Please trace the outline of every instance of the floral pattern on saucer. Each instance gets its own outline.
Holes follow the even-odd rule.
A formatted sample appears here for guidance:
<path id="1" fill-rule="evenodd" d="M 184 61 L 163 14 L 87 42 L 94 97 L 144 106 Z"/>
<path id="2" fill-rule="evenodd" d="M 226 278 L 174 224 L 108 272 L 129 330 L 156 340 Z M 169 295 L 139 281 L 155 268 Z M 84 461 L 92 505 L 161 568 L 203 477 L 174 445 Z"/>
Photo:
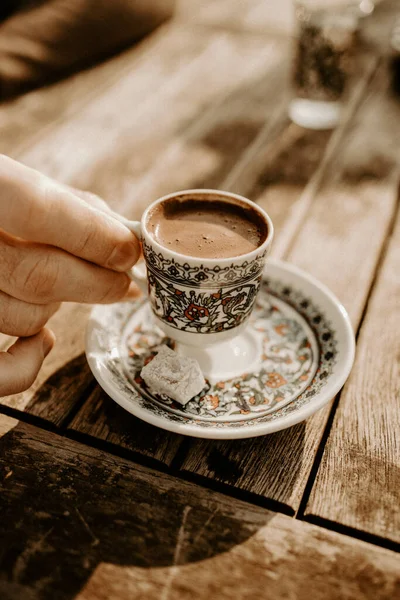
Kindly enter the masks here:
<path id="1" fill-rule="evenodd" d="M 279 401 L 269 407 L 261 402 L 251 402 L 252 396 L 248 396 L 249 413 L 218 418 L 210 414 L 211 409 L 215 410 L 228 401 L 227 384 L 219 390 L 219 407 L 211 406 L 215 401 L 211 398 L 205 400 L 209 416 L 194 413 L 165 399 L 156 399 L 147 393 L 135 377 L 131 362 L 140 352 L 141 344 L 143 356 L 151 346 L 156 351 L 157 344 L 167 342 L 156 329 L 149 329 L 147 337 L 141 330 L 145 313 L 150 310 L 148 300 L 94 307 L 88 325 L 86 337 L 86 354 L 91 370 L 105 391 L 127 411 L 158 427 L 181 434 L 210 439 L 243 439 L 279 431 L 306 419 L 332 399 L 341 388 L 349 375 L 354 360 L 355 346 L 354 332 L 345 309 L 330 291 L 314 278 L 295 266 L 279 261 L 269 260 L 257 302 L 266 311 L 275 305 L 288 318 L 302 323 L 310 342 L 316 369 L 314 374 L 310 370 L 310 382 L 305 382 L 306 387 L 290 400 Z M 263 394 L 279 392 L 286 385 L 275 375 L 268 380 L 278 387 L 272 388 L 265 385 Z M 136 339 L 138 348 L 133 348 L 135 328 L 140 336 Z M 214 396 L 205 389 L 204 396 Z M 256 371 L 263 367 L 258 361 Z M 254 313 L 249 322 L 251 328 L 253 321 Z"/>
<path id="2" fill-rule="evenodd" d="M 318 367 L 319 353 L 318 344 L 312 331 L 302 317 L 286 303 L 267 292 L 264 286 L 252 315 L 249 327 L 256 331 L 261 343 L 262 353 L 260 366 L 253 371 L 233 379 L 217 382 L 211 385 L 207 382 L 207 387 L 200 395 L 190 401 L 184 408 L 166 396 L 159 396 L 151 392 L 140 377 L 140 372 L 143 366 L 152 360 L 161 345 L 166 343 L 173 348 L 175 343 L 168 339 L 155 327 L 150 311 L 144 307 L 141 315 L 136 315 L 139 322 L 125 339 L 129 352 L 126 369 L 126 373 L 140 393 L 178 413 L 195 418 L 206 419 L 241 420 L 264 414 L 286 404 L 299 395 L 311 382 Z"/>
<path id="3" fill-rule="evenodd" d="M 335 333 L 321 311 L 299 290 L 290 288 L 276 280 L 264 279 L 255 310 L 248 325 L 259 330 L 263 344 L 262 367 L 237 379 L 218 382 L 212 386 L 208 385 L 204 392 L 182 407 L 169 398 L 151 394 L 140 377 L 140 369 L 153 358 L 161 344 L 173 345 L 154 324 L 148 302 L 142 300 L 130 305 L 123 304 L 113 308 L 113 323 L 108 322 L 104 341 L 109 349 L 113 347 L 109 354 L 108 366 L 119 389 L 126 391 L 147 410 L 176 422 L 186 422 L 191 419 L 198 425 L 205 427 L 213 426 L 234 427 L 272 419 L 285 414 L 308 402 L 323 388 L 334 368 L 337 353 Z"/>

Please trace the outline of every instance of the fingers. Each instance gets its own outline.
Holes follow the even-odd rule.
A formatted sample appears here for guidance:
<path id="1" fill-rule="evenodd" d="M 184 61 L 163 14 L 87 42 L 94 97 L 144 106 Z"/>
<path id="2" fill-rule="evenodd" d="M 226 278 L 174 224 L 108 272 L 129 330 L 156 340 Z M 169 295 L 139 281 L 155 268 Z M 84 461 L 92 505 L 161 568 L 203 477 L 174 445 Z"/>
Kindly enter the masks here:
<path id="1" fill-rule="evenodd" d="M 26 337 L 31 336 L 37 333 L 42 329 L 49 319 L 58 309 L 60 305 L 55 303 L 45 305 L 35 304 L 31 304 L 12 297 L 0 291 L 0 331 L 5 334 L 20 337 Z"/>
<path id="2" fill-rule="evenodd" d="M 66 186 L 58 184 L 40 173 L 21 164 L 5 156 L 0 156 L 0 179 L 1 187 L 0 210 L 0 227 L 12 235 L 28 240 L 58 247 L 76 256 L 104 267 L 118 271 L 126 271 L 134 265 L 140 253 L 140 244 L 135 235 L 109 212 L 93 207 Z"/>
<path id="3" fill-rule="evenodd" d="M 40 244 L 33 244 L 19 240 L 0 231 L 0 288 L 5 294 L 26 302 L 36 304 L 45 304 L 69 301 L 88 303 L 109 303 L 117 301 L 123 298 L 128 290 L 130 281 L 126 274 L 106 269 L 75 257 L 60 249 Z"/>
<path id="4" fill-rule="evenodd" d="M 36 378 L 44 359 L 50 351 L 54 344 L 55 338 L 51 330 L 45 328 L 32 337 L 20 338 L 5 352 L 0 353 L 0 397 L 21 392 L 27 389 L 32 385 Z"/>
<path id="5" fill-rule="evenodd" d="M 100 197 L 96 194 L 86 190 L 82 190 L 75 188 L 71 186 L 65 185 L 65 186 L 69 191 L 88 203 L 93 207 L 102 211 L 110 214 L 118 219 L 118 214 L 113 212 L 109 205 Z"/>
<path id="6" fill-rule="evenodd" d="M 137 221 L 130 220 L 121 214 L 114 212 L 106 202 L 101 198 L 95 194 L 89 191 L 76 189 L 70 186 L 64 186 L 68 189 L 84 200 L 95 208 L 99 209 L 109 214 L 125 226 L 132 232 L 136 235 L 137 227 Z M 143 256 L 143 252 L 140 244 L 140 256 Z"/>

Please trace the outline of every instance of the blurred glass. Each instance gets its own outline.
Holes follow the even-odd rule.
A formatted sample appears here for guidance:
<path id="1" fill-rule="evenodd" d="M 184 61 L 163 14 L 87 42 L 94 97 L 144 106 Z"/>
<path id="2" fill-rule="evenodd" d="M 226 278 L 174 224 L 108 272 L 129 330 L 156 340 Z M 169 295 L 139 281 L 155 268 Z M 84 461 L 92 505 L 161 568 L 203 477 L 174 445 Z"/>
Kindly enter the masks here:
<path id="1" fill-rule="evenodd" d="M 296 21 L 296 30 L 293 61 L 293 98 L 288 112 L 293 121 L 305 127 L 320 129 L 335 127 L 340 117 L 341 105 L 351 70 L 353 53 L 356 41 L 358 19 L 353 10 L 349 10 L 349 2 L 330 3 L 326 0 L 299 0 L 294 2 Z"/>
<path id="2" fill-rule="evenodd" d="M 358 0 L 351 3 L 350 2 L 350 7 L 354 8 L 353 9 L 360 17 L 367 16 L 371 15 L 373 13 L 375 6 L 375 2 L 372 0 Z"/>

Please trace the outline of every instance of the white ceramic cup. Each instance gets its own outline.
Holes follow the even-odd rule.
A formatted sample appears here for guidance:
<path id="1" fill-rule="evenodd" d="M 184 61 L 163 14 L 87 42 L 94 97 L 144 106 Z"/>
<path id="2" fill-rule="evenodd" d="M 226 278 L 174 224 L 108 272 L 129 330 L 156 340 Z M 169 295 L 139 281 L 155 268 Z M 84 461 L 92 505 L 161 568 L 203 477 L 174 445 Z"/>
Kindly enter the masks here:
<path id="1" fill-rule="evenodd" d="M 267 213 L 255 203 L 241 196 L 228 192 L 206 189 L 194 189 L 181 191 L 169 194 L 153 202 L 145 211 L 140 222 L 125 221 L 127 225 L 138 237 L 142 243 L 144 257 L 147 270 L 147 276 L 136 267 L 128 274 L 149 296 L 150 304 L 157 324 L 166 335 L 182 345 L 202 348 L 234 338 L 243 330 L 250 315 L 258 292 L 265 262 L 273 237 L 273 224 Z M 162 246 L 149 232 L 148 225 L 154 207 L 171 199 L 187 199 L 216 200 L 247 207 L 258 214 L 267 226 L 267 236 L 261 245 L 254 251 L 234 257 L 213 259 L 188 256 Z"/>

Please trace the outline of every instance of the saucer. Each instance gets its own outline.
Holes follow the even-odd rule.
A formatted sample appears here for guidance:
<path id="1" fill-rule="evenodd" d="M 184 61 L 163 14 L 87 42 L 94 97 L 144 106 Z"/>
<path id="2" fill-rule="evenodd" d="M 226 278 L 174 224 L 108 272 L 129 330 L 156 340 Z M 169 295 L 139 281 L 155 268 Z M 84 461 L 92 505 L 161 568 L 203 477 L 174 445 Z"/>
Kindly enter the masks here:
<path id="1" fill-rule="evenodd" d="M 165 337 L 155 324 L 148 301 L 144 298 L 131 303 L 95 306 L 88 324 L 86 343 L 86 354 L 92 372 L 107 394 L 125 409 L 141 419 L 166 430 L 195 437 L 218 439 L 235 439 L 259 436 L 281 430 L 304 420 L 331 400 L 341 388 L 349 375 L 354 360 L 355 340 L 349 318 L 343 306 L 327 288 L 305 272 L 287 263 L 270 260 L 267 264 L 255 307 L 244 332 L 232 341 L 231 350 L 225 345 L 219 354 L 223 363 L 229 363 L 229 352 L 248 344 L 257 354 L 247 371 L 238 375 L 220 379 L 211 372 L 204 390 L 184 407 L 167 397 L 154 394 L 146 386 L 140 375 L 141 368 L 152 359 L 164 343 L 175 349 L 174 341 Z"/>

